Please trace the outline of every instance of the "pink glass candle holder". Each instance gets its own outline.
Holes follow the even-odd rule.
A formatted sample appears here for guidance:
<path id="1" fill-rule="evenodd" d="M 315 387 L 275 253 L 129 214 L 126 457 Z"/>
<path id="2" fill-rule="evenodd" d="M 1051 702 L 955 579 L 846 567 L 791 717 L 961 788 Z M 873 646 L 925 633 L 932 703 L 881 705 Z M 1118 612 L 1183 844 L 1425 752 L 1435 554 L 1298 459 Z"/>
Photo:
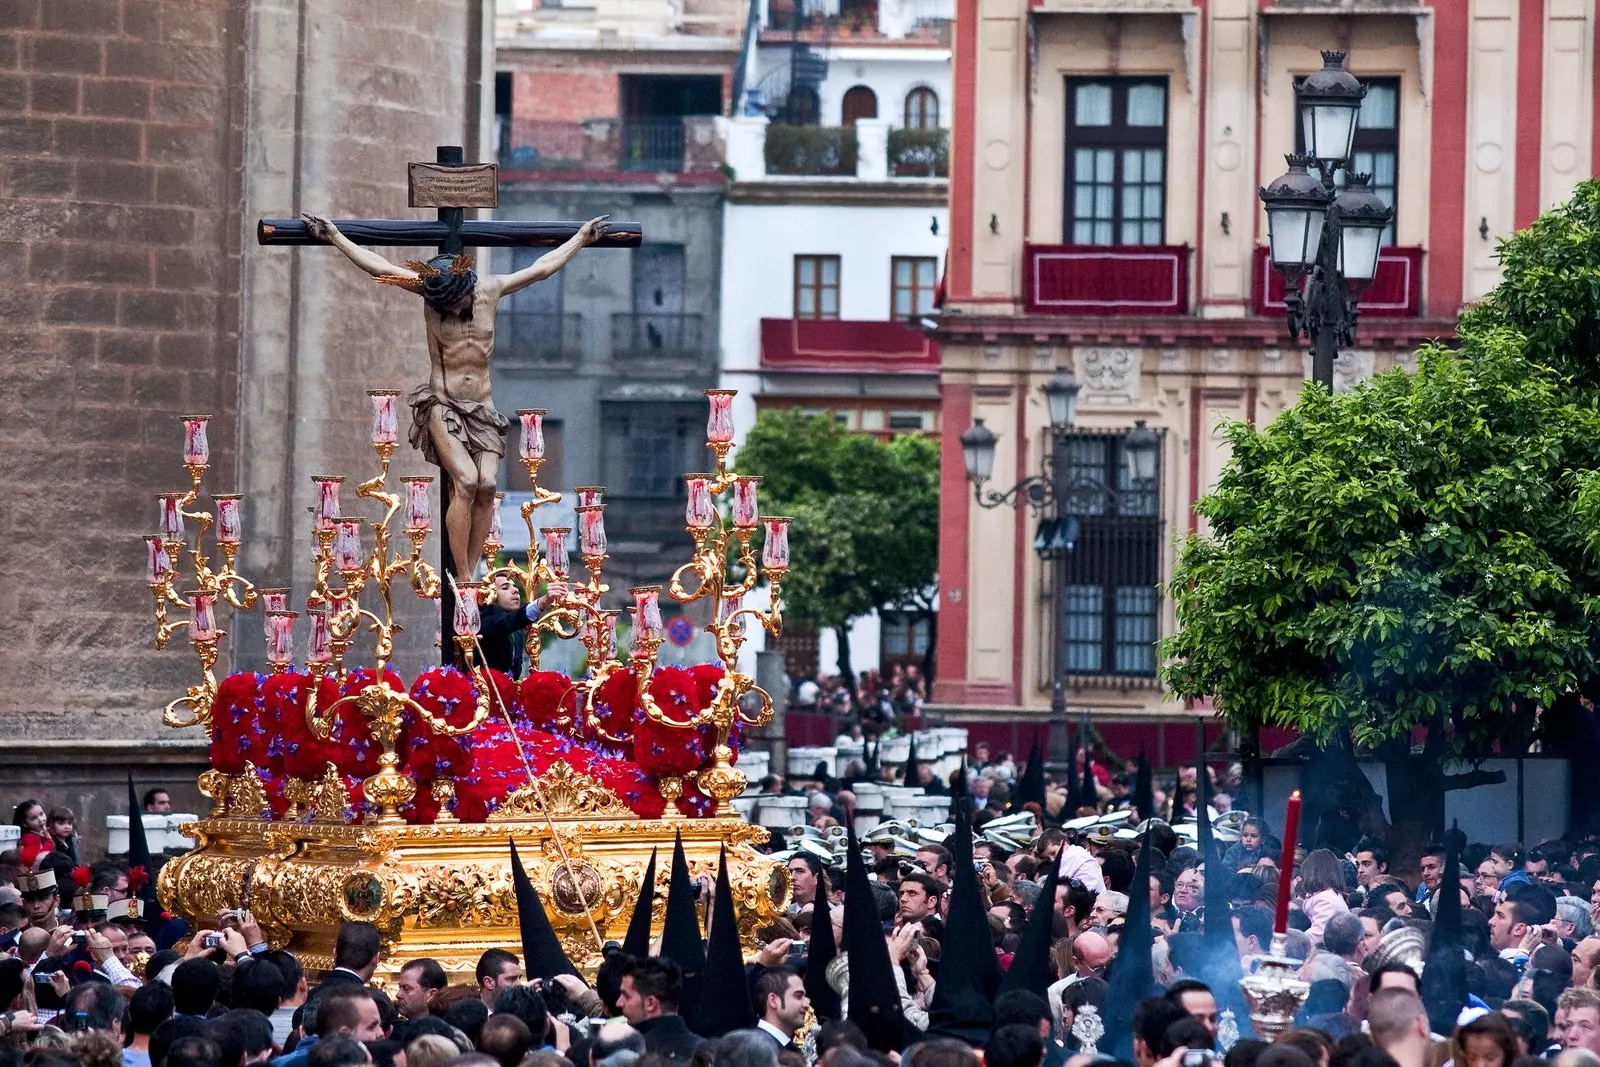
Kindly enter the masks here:
<path id="1" fill-rule="evenodd" d="M 706 530 L 717 524 L 717 514 L 710 490 L 711 475 L 703 474 L 685 474 L 683 478 L 686 488 L 685 522 L 691 530 Z"/>
<path id="2" fill-rule="evenodd" d="M 431 486 L 434 479 L 430 476 L 409 476 L 402 479 L 407 490 L 406 527 L 407 532 L 422 532 L 431 529 Z"/>
<path id="3" fill-rule="evenodd" d="M 601 486 L 579 486 L 574 488 L 578 508 L 602 505 L 605 487 Z"/>
<path id="4" fill-rule="evenodd" d="M 734 440 L 733 401 L 737 394 L 737 390 L 715 389 L 704 391 L 709 403 L 709 410 L 707 428 L 707 441 L 713 444 L 729 444 Z"/>
<path id="5" fill-rule="evenodd" d="M 289 588 L 272 588 L 259 590 L 259 595 L 264 615 L 264 634 L 269 644 L 273 638 L 269 619 L 270 613 L 288 610 L 288 600 L 290 592 Z"/>
<path id="6" fill-rule="evenodd" d="M 293 662 L 293 649 L 294 625 L 299 613 L 291 610 L 270 610 L 265 613 L 268 662 L 276 666 L 285 666 Z"/>
<path id="7" fill-rule="evenodd" d="M 788 537 L 788 530 L 791 519 L 787 517 L 767 517 L 761 520 L 765 531 L 765 536 L 761 561 L 763 569 L 776 573 L 782 573 L 788 569 L 790 560 Z"/>
<path id="8" fill-rule="evenodd" d="M 502 516 L 502 509 L 506 494 L 498 491 L 495 495 L 495 502 L 491 513 L 490 526 L 487 536 L 487 541 L 499 545 L 504 543 Z"/>
<path id="9" fill-rule="evenodd" d="M 560 579 L 565 580 L 569 573 L 569 557 L 567 539 L 571 528 L 540 528 L 543 541 L 545 558 L 553 573 Z"/>
<path id="10" fill-rule="evenodd" d="M 194 641 L 216 641 L 220 635 L 216 625 L 215 612 L 215 593 L 195 590 L 184 593 L 190 607 L 189 637 Z"/>
<path id="11" fill-rule="evenodd" d="M 146 535 L 145 539 L 147 547 L 147 584 L 153 588 L 164 586 L 171 572 L 171 561 L 162 537 L 157 535 Z"/>
<path id="12" fill-rule="evenodd" d="M 177 493 L 168 493 L 158 496 L 159 506 L 159 520 L 162 538 L 168 542 L 182 542 L 185 537 L 185 526 L 182 511 L 182 499 L 185 494 Z"/>
<path id="13" fill-rule="evenodd" d="M 544 459 L 546 449 L 542 426 L 546 409 L 520 409 L 516 413 L 519 420 L 521 433 L 519 448 L 519 456 L 523 461 L 535 460 L 540 461 Z"/>
<path id="14" fill-rule="evenodd" d="M 317 488 L 317 502 L 314 512 L 316 530 L 332 530 L 334 520 L 341 514 L 340 498 L 342 484 L 345 479 L 341 476 L 327 476 L 313 476 L 313 481 Z"/>
<path id="15" fill-rule="evenodd" d="M 242 538 L 242 529 L 240 509 L 242 496 L 238 494 L 225 494 L 213 496 L 217 511 L 216 539 L 218 543 L 224 545 L 240 545 Z"/>
<path id="16" fill-rule="evenodd" d="M 453 630 L 459 635 L 470 635 L 476 637 L 481 631 L 481 620 L 479 604 L 483 583 L 476 581 L 458 583 L 457 594 L 453 616 Z"/>
<path id="17" fill-rule="evenodd" d="M 328 610 L 320 607 L 309 609 L 310 631 L 307 660 L 312 664 L 328 664 L 332 658 L 332 649 Z"/>
<path id="18" fill-rule="evenodd" d="M 599 504 L 580 505 L 575 509 L 578 519 L 578 529 L 581 554 L 587 557 L 600 557 L 606 555 L 608 546 L 604 523 L 604 506 Z"/>
<path id="19" fill-rule="evenodd" d="M 758 488 L 763 480 L 758 476 L 740 476 L 735 479 L 732 507 L 731 508 L 733 525 L 738 529 L 752 530 L 756 527 L 758 519 Z"/>
<path id="20" fill-rule="evenodd" d="M 743 596 L 741 594 L 730 598 L 725 602 L 724 613 L 724 619 L 728 622 L 730 631 L 737 636 L 744 637 L 746 630 L 746 618 L 739 614 L 743 609 Z"/>
<path id="21" fill-rule="evenodd" d="M 194 467 L 209 465 L 208 425 L 211 415 L 187 415 L 182 417 L 185 432 L 184 465 Z"/>
<path id="22" fill-rule="evenodd" d="M 361 527 L 364 520 L 339 516 L 333 519 L 334 536 L 332 551 L 335 567 L 342 572 L 354 572 L 362 569 L 364 562 L 361 549 Z"/>
<path id="23" fill-rule="evenodd" d="M 630 587 L 630 593 L 634 599 L 634 624 L 637 636 L 660 639 L 664 632 L 664 624 L 659 603 L 660 585 Z"/>
<path id="24" fill-rule="evenodd" d="M 613 610 L 608 610 L 601 613 L 599 624 L 601 642 L 600 647 L 602 655 L 605 659 L 611 659 L 615 657 L 617 649 L 617 630 L 620 612 Z"/>
<path id="25" fill-rule="evenodd" d="M 368 395 L 372 406 L 371 439 L 373 446 L 395 445 L 398 441 L 398 423 L 396 409 L 396 401 L 399 394 L 399 390 L 369 390 Z"/>

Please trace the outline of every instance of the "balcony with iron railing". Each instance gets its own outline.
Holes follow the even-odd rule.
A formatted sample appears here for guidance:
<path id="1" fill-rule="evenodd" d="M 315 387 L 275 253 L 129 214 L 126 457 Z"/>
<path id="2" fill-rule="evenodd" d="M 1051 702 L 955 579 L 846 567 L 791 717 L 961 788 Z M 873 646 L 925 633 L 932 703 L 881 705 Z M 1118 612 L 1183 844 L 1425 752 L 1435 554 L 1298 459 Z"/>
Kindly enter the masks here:
<path id="1" fill-rule="evenodd" d="M 699 115 L 691 116 L 594 117 L 577 122 L 515 119 L 500 125 L 500 164 L 506 172 L 555 179 L 591 174 L 648 173 L 716 173 L 721 167 L 721 155 L 715 131 L 716 116 Z"/>
<path id="2" fill-rule="evenodd" d="M 549 368 L 570 368 L 576 366 L 582 359 L 582 317 L 579 313 L 529 312 L 506 309 L 503 304 L 496 320 L 496 362 L 510 367 Z"/>
<path id="3" fill-rule="evenodd" d="M 623 312 L 612 314 L 611 345 L 612 364 L 619 370 L 629 373 L 668 373 L 679 376 L 707 371 L 711 364 L 711 354 L 707 346 L 703 315 L 695 313 Z"/>
<path id="4" fill-rule="evenodd" d="M 720 121 L 725 137 L 727 164 L 736 182 L 851 179 L 880 182 L 900 180 L 942 187 L 948 173 L 948 132 L 941 129 L 892 129 L 889 120 L 861 119 L 849 126 L 834 127 L 773 123 L 764 117 L 743 117 Z"/>
<path id="5" fill-rule="evenodd" d="M 931 47 L 949 47 L 950 27 L 954 19 L 954 0 L 779 0 L 767 0 L 763 6 L 762 39 L 765 44 L 797 39 L 815 42 L 858 43 L 878 39 L 925 41 Z"/>

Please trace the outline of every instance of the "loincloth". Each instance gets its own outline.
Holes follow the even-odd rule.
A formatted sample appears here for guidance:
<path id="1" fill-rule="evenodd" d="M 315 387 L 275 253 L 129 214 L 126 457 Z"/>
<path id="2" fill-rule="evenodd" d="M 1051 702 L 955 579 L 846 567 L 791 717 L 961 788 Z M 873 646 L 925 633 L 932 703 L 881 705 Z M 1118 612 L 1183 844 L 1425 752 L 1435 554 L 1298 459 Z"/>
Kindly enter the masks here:
<path id="1" fill-rule="evenodd" d="M 510 419 L 487 404 L 458 400 L 435 390 L 430 383 L 416 388 L 407 399 L 413 411 L 413 423 L 409 439 L 411 444 L 422 451 L 427 461 L 440 466 L 440 460 L 431 435 L 431 413 L 437 406 L 448 434 L 464 444 L 474 459 L 485 453 L 503 456 L 505 449 L 504 437 L 510 426 Z"/>

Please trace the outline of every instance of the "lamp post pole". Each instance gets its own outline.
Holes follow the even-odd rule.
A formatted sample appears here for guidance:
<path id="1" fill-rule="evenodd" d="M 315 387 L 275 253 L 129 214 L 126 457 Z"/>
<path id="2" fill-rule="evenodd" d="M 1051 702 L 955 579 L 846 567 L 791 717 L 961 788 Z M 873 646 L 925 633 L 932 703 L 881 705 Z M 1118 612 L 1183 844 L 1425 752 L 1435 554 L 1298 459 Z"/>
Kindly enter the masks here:
<path id="1" fill-rule="evenodd" d="M 1075 425 L 1078 382 L 1063 370 L 1041 388 L 1046 398 L 1050 419 L 1050 444 L 1039 473 L 1030 475 L 1004 492 L 983 489 L 992 474 L 998 438 L 979 418 L 961 437 L 964 461 L 977 505 L 987 509 L 1027 505 L 1043 517 L 1034 542 L 1040 558 L 1053 565 L 1054 605 L 1057 623 L 1053 637 L 1048 762 L 1060 766 L 1070 757 L 1066 692 L 1067 667 L 1060 625 L 1067 577 L 1067 562 L 1076 545 L 1078 521 L 1069 504 L 1076 492 L 1093 492 L 1117 499 L 1118 491 L 1097 481 L 1075 480 L 1066 450 L 1069 430 Z M 1130 485 L 1136 489 L 1154 483 L 1161 438 L 1140 419 L 1127 434 L 1122 448 Z"/>

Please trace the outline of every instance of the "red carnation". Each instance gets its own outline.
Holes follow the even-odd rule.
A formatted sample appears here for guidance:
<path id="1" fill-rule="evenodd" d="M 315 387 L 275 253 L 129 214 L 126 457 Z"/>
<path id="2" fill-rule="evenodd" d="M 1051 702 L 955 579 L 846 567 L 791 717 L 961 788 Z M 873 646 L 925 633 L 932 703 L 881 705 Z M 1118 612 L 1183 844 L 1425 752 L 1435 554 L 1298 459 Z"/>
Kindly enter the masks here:
<path id="1" fill-rule="evenodd" d="M 137 896 L 138 892 L 149 880 L 148 872 L 143 865 L 135 865 L 129 869 L 128 876 L 129 892 L 130 896 Z"/>
<path id="2" fill-rule="evenodd" d="M 680 777 L 699 767 L 705 755 L 697 730 L 666 725 L 646 716 L 642 718 L 634 730 L 633 758 L 638 767 L 653 777 Z"/>
<path id="3" fill-rule="evenodd" d="M 633 728 L 639 716 L 637 675 L 632 667 L 614 671 L 600 686 L 596 694 L 594 711 L 605 734 L 601 739 L 604 744 L 621 747 L 624 753 L 631 756 Z"/>
<path id="4" fill-rule="evenodd" d="M 696 780 L 686 780 L 683 784 L 683 790 L 676 803 L 676 807 L 680 814 L 692 818 L 707 818 L 715 813 L 715 801 L 700 789 Z"/>
<path id="5" fill-rule="evenodd" d="M 282 772 L 290 776 L 310 780 L 321 779 L 327 764 L 341 756 L 337 746 L 314 735 L 307 724 L 305 712 L 312 681 L 309 675 L 286 673 L 269 677 L 262 690 L 265 715 L 276 732 L 272 741 L 274 770 L 281 765 Z M 339 699 L 339 687 L 333 679 L 323 678 L 317 691 L 319 715 Z"/>
<path id="6" fill-rule="evenodd" d="M 430 782 L 439 777 L 459 777 L 471 767 L 471 753 L 467 738 L 434 733 L 431 727 L 419 718 L 412 718 L 408 724 L 403 755 L 407 767 L 419 782 Z M 452 666 L 427 670 L 412 684 L 411 697 L 434 717 L 458 729 L 470 723 L 475 712 L 476 690 L 466 675 Z"/>
<path id="7" fill-rule="evenodd" d="M 71 970 L 74 975 L 82 977 L 87 976 L 93 973 L 93 968 L 87 961 L 79 960 L 72 965 Z"/>
<path id="8" fill-rule="evenodd" d="M 696 695 L 695 707 L 699 710 L 703 710 L 712 705 L 721 680 L 726 672 L 720 664 L 700 664 L 688 668 L 694 683 Z"/>
<path id="9" fill-rule="evenodd" d="M 253 672 L 236 672 L 223 679 L 213 699 L 210 759 L 214 768 L 229 774 L 243 773 L 247 761 L 260 766 L 267 762 L 270 731 L 262 721 L 264 713 L 260 699 L 261 678 Z"/>
<path id="10" fill-rule="evenodd" d="M 365 778 L 377 772 L 383 747 L 372 737 L 370 725 L 354 699 L 339 706 L 334 714 L 329 743 L 337 748 L 339 754 L 334 762 L 342 773 Z M 349 673 L 340 688 L 340 698 L 353 697 L 375 683 L 376 673 L 367 667 Z M 401 693 L 407 692 L 404 681 L 392 671 L 385 670 L 383 679 L 391 689 Z"/>
<path id="11" fill-rule="evenodd" d="M 519 688 L 520 705 L 527 720 L 533 727 L 555 733 L 572 734 L 576 732 L 572 719 L 579 713 L 577 692 L 569 676 L 555 671 L 533 671 L 521 682 Z M 565 727 L 558 725 L 557 719 L 564 715 L 570 721 Z"/>
<path id="12" fill-rule="evenodd" d="M 92 872 L 90 867 L 86 866 L 76 866 L 72 868 L 71 875 L 74 883 L 81 889 L 86 888 L 90 885 L 92 878 Z"/>

